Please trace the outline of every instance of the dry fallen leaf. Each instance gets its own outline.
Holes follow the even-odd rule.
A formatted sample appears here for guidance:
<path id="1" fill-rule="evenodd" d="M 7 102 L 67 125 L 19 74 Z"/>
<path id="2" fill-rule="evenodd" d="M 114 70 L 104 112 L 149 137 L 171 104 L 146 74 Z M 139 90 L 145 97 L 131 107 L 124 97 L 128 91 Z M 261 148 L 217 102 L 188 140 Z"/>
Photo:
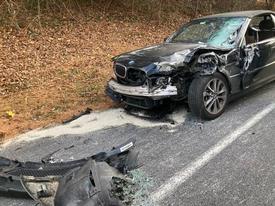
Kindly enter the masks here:
<path id="1" fill-rule="evenodd" d="M 15 116 L 15 112 L 11 111 L 6 111 L 6 114 L 8 118 L 13 118 Z"/>

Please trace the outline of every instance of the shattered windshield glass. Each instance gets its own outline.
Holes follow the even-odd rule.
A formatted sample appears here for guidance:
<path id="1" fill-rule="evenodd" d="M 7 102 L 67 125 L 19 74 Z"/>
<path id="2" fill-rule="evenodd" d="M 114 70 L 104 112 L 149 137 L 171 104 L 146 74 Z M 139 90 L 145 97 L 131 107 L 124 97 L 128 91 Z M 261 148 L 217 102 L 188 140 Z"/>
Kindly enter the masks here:
<path id="1" fill-rule="evenodd" d="M 177 32 L 172 37 L 170 41 L 171 42 L 197 43 L 206 44 L 210 46 L 216 47 L 231 48 L 235 46 L 237 36 L 240 29 L 246 19 L 242 17 L 220 17 L 218 18 L 200 19 L 192 21 L 192 22 L 184 26 Z"/>

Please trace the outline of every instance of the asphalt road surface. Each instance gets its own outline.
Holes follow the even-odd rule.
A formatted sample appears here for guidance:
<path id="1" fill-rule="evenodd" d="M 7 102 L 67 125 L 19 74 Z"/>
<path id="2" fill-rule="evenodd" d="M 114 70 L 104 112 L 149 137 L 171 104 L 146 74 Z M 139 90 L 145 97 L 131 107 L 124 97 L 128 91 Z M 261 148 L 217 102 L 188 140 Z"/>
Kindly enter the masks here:
<path id="1" fill-rule="evenodd" d="M 275 82 L 231 103 L 224 114 L 219 118 L 213 121 L 201 122 L 194 118 L 183 106 L 175 111 L 168 119 L 151 122 L 127 115 L 121 110 L 115 110 L 84 116 L 68 125 L 51 128 L 45 131 L 35 131 L 19 137 L 18 140 L 1 146 L 0 155 L 21 160 L 39 160 L 48 154 L 59 149 L 62 149 L 53 156 L 58 159 L 67 160 L 81 158 L 103 150 L 108 150 L 113 146 L 118 145 L 133 136 L 137 141 L 137 148 L 140 152 L 140 161 L 144 166 L 140 169 L 155 182 L 149 193 L 155 205 L 193 206 L 198 205 L 212 206 L 217 205 L 227 206 L 232 205 L 247 205 L 251 206 L 268 205 L 275 205 Z M 0 197 L 0 206 L 19 206 L 36 205 L 31 200 Z"/>

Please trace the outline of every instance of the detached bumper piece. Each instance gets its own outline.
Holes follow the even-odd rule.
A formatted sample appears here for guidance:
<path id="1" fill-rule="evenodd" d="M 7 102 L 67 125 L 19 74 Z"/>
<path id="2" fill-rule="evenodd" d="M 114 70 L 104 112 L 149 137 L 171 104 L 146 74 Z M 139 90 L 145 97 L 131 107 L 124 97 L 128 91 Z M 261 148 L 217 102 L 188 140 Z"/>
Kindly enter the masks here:
<path id="1" fill-rule="evenodd" d="M 102 152 L 87 158 L 79 160 L 61 163 L 20 162 L 0 157 L 0 191 L 10 194 L 12 198 L 14 193 L 26 193 L 37 202 L 44 206 L 124 206 L 123 197 L 120 196 L 121 192 L 116 191 L 116 188 L 124 189 L 119 184 L 120 182 L 132 184 L 128 172 L 138 167 L 138 153 L 134 151 L 135 140 L 131 140 L 115 148 L 108 152 Z"/>

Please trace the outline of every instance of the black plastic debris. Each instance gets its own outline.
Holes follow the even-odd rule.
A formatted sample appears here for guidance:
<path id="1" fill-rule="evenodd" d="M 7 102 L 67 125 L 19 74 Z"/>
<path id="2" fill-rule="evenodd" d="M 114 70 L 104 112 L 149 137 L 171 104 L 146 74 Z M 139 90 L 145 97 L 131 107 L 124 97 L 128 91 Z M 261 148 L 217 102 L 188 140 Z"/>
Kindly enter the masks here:
<path id="1" fill-rule="evenodd" d="M 128 172 L 138 167 L 138 153 L 134 150 L 135 142 L 134 138 L 108 152 L 102 152 L 86 158 L 78 160 L 66 162 L 52 163 L 46 161 L 40 162 L 20 162 L 16 160 L 11 160 L 0 156 L 0 192 L 4 192 L 13 196 L 14 193 L 26 193 L 37 202 L 45 206 L 115 206 L 131 205 L 130 197 L 125 202 L 121 196 L 114 192 L 119 188 L 122 193 L 124 186 L 133 184 L 130 177 L 128 176 Z"/>
<path id="2" fill-rule="evenodd" d="M 77 115 L 73 115 L 70 119 L 66 120 L 63 121 L 63 124 L 66 124 L 71 122 L 75 120 L 84 115 L 90 114 L 93 110 L 90 108 L 86 108 L 86 110 L 81 112 Z"/>

